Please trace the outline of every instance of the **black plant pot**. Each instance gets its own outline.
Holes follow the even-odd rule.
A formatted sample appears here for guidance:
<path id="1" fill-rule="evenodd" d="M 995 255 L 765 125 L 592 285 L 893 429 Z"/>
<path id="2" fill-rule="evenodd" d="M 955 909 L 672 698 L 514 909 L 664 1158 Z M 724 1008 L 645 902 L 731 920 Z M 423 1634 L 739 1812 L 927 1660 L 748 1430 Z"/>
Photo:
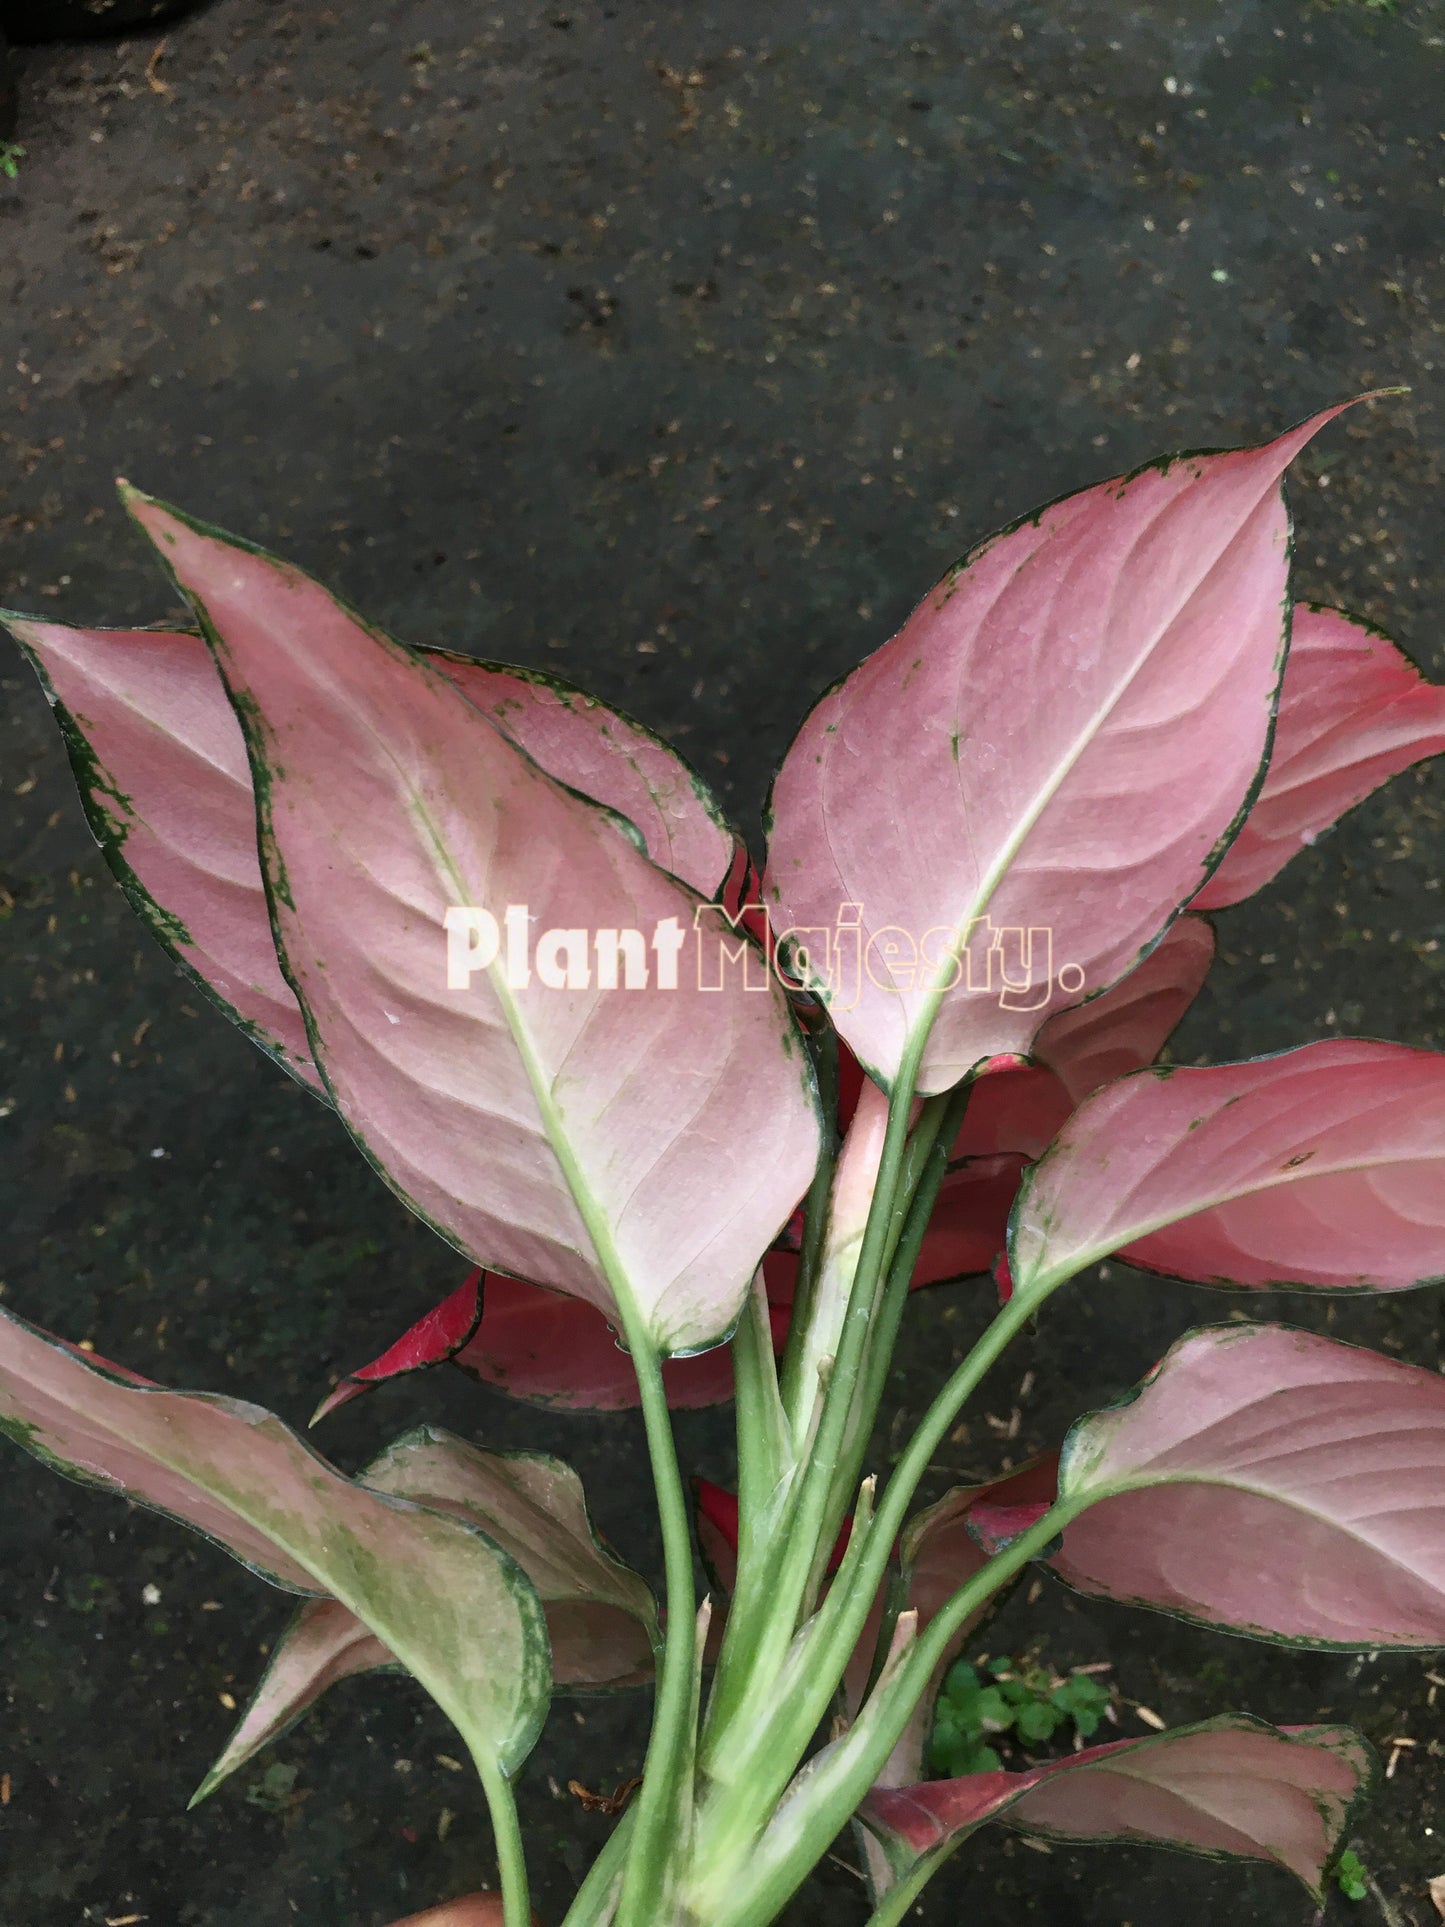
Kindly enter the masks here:
<path id="1" fill-rule="evenodd" d="M 157 27 L 194 8 L 199 0 L 0 0 L 0 28 L 14 42 L 25 43 L 104 36 Z"/>

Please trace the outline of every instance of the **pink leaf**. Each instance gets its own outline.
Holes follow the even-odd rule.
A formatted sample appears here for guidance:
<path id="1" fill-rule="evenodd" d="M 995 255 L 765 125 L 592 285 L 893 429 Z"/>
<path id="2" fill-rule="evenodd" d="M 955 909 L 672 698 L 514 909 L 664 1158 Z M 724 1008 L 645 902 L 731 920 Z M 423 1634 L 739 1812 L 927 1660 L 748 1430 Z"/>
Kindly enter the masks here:
<path id="1" fill-rule="evenodd" d="M 1200 916 L 1183 915 L 1171 926 L 1160 942 L 1126 978 L 1090 1002 L 1056 1013 L 1042 1029 L 1033 1047 L 1036 1059 L 1056 1072 L 1074 1105 L 1110 1080 L 1153 1063 L 1198 994 L 1215 956 L 1213 927 Z"/>
<path id="2" fill-rule="evenodd" d="M 921 1051 L 920 1092 L 944 1091 L 993 1054 L 1025 1051 L 1051 1011 L 1124 977 L 1218 864 L 1261 777 L 1285 645 L 1289 524 L 1279 486 L 1286 465 L 1337 410 L 1330 410 L 1263 448 L 1172 459 L 1063 499 L 981 546 L 925 599 L 902 631 L 816 706 L 789 752 L 775 785 L 765 895 L 777 930 L 835 931 L 853 906 L 866 956 L 859 970 L 841 929 L 831 953 L 833 983 L 819 982 L 838 1028 L 867 1070 L 890 1086 L 909 1051 Z"/>
<path id="3" fill-rule="evenodd" d="M 250 1405 L 217 1396 L 180 1394 L 117 1378 L 10 1314 L 0 1310 L 0 1428 L 52 1468 L 166 1513 L 211 1538 L 264 1577 L 289 1590 L 338 1599 L 424 1685 L 473 1746 L 494 1754 L 509 1772 L 525 1758 L 540 1728 L 551 1688 L 547 1638 L 538 1596 L 516 1563 L 470 1524 L 351 1481 L 308 1450 L 276 1417 Z"/>
<path id="4" fill-rule="evenodd" d="M 62 729 L 90 824 L 107 861 L 154 937 L 258 1044 L 301 1081 L 323 1095 L 297 1002 L 276 961 L 256 850 L 255 804 L 244 739 L 201 636 L 165 631 L 91 631 L 11 616 L 5 623 L 35 665 Z"/>
<path id="5" fill-rule="evenodd" d="M 1274 745 L 1264 786 L 1232 847 L 1195 902 L 1198 909 L 1219 909 L 1248 897 L 1272 879 L 1302 846 L 1309 844 L 1380 785 L 1416 761 L 1445 751 L 1445 689 L 1426 681 L 1397 645 L 1367 624 L 1338 610 L 1300 605 L 1295 608 L 1290 652 L 1282 687 Z"/>
<path id="6" fill-rule="evenodd" d="M 422 1911 L 393 1923 L 391 1927 L 504 1927 L 504 1902 L 499 1894 L 473 1893 Z M 535 1927 L 540 1927 L 539 1917 L 533 1912 L 532 1919 Z"/>
<path id="7" fill-rule="evenodd" d="M 758 1262 L 810 1179 L 818 1151 L 818 1119 L 803 1047 L 775 983 L 751 995 L 735 972 L 711 993 L 705 980 L 724 920 L 641 854 L 606 815 L 544 774 L 426 661 L 362 624 L 301 572 L 187 523 L 159 505 L 132 494 L 130 505 L 195 603 L 245 729 L 258 780 L 262 851 L 279 951 L 307 1016 L 313 1051 L 342 1116 L 394 1190 L 476 1261 L 564 1291 L 645 1332 L 661 1351 L 686 1352 L 717 1342 L 734 1322 Z M 478 925 L 479 962 L 450 958 L 469 987 L 450 988 L 445 918 L 454 906 L 476 906 L 493 918 L 491 951 Z M 610 952 L 620 987 L 603 989 L 603 933 L 636 933 L 637 989 L 625 989 L 620 942 Z"/>
<path id="8" fill-rule="evenodd" d="M 1374 1780 L 1374 1760 L 1366 1741 L 1347 1727 L 1274 1728 L 1242 1715 L 1226 1715 L 1190 1727 L 1090 1748 L 1023 1773 L 997 1772 L 872 1792 L 860 1815 L 885 1845 L 895 1878 L 902 1878 L 927 1856 L 940 1860 L 966 1836 L 994 1818 L 1034 1836 L 1070 1841 L 1151 1843 L 1219 1857 L 1261 1860 L 1285 1867 L 1322 1899 L 1326 1869 L 1346 1836 L 1356 1804 Z"/>
<path id="9" fill-rule="evenodd" d="M 331 1686 L 346 1678 L 374 1671 L 404 1671 L 389 1648 L 363 1625 L 352 1611 L 335 1599 L 306 1600 L 276 1644 L 266 1670 L 228 1743 L 189 1802 L 192 1808 L 210 1795 L 223 1781 L 272 1742 L 280 1738 Z"/>
<path id="10" fill-rule="evenodd" d="M 1445 1641 L 1445 1384 L 1439 1374 L 1301 1331 L 1243 1325 L 1197 1331 L 1182 1340 L 1127 1402 L 1079 1421 L 1064 1446 L 1059 1501 L 1089 1507 L 1064 1529 L 1062 1549 L 1050 1563 L 1076 1587 L 1256 1636 L 1312 1646 L 1439 1648 Z"/>
<path id="11" fill-rule="evenodd" d="M 297 1002 L 276 961 L 258 856 L 254 793 L 244 738 L 208 648 L 200 634 L 171 630 L 92 630 L 11 615 L 4 622 L 36 668 L 62 729 L 90 824 L 107 861 L 154 936 L 246 1032 L 288 1070 L 324 1097 Z M 422 648 L 423 654 L 551 775 L 625 816 L 638 827 L 654 860 L 709 897 L 747 857 L 699 780 L 676 754 L 638 724 L 555 678 Z"/>
<path id="12" fill-rule="evenodd" d="M 1044 1159 L 1025 1177 L 1009 1253 L 1017 1289 L 1039 1293 L 1112 1252 L 1149 1269 L 1204 1282 L 1259 1287 L 1281 1284 L 1336 1289 L 1401 1289 L 1445 1277 L 1445 1055 L 1365 1040 L 1329 1040 L 1269 1058 L 1228 1065 L 1141 1072 L 1105 1087 L 1083 1103 Z"/>
<path id="13" fill-rule="evenodd" d="M 746 876 L 747 857 L 702 781 L 672 748 L 638 723 L 555 677 L 433 649 L 421 652 L 551 776 L 627 818 L 641 834 L 650 857 L 708 899 L 723 899 L 727 884 Z"/>
<path id="14" fill-rule="evenodd" d="M 653 1676 L 653 1640 L 660 1637 L 655 1602 L 642 1579 L 617 1561 L 595 1534 L 578 1476 L 561 1461 L 535 1453 L 488 1454 L 444 1432 L 423 1428 L 397 1441 L 359 1474 L 359 1484 L 452 1515 L 481 1530 L 517 1562 L 534 1586 L 544 1609 L 556 1689 L 594 1691 L 642 1684 Z M 341 1677 L 397 1667 L 393 1653 L 337 1600 L 309 1600 L 277 1643 L 264 1676 L 230 1740 L 192 1800 L 194 1806 L 289 1726 Z"/>

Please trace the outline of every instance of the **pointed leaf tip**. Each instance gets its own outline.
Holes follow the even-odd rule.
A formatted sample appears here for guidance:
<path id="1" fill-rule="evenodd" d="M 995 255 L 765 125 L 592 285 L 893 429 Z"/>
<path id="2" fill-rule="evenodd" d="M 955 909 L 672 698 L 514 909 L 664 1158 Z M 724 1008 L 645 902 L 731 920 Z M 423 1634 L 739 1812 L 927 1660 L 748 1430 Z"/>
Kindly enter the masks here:
<path id="1" fill-rule="evenodd" d="M 83 1483 L 103 1486 L 190 1526 L 284 1589 L 343 1607 L 415 1675 L 475 1749 L 486 1749 L 509 1772 L 522 1763 L 540 1729 L 551 1688 L 549 1645 L 541 1601 L 518 1563 L 464 1518 L 370 1488 L 339 1473 L 270 1413 L 224 1396 L 174 1393 L 119 1374 L 0 1309 L 0 1424 L 31 1454 Z"/>
<path id="2" fill-rule="evenodd" d="M 911 1054 L 920 1056 L 919 1092 L 945 1091 L 992 1055 L 1026 1052 L 1050 1013 L 1105 989 L 1131 971 L 1220 862 L 1262 778 L 1287 637 L 1289 520 L 1280 484 L 1287 465 L 1340 408 L 1332 408 L 1261 447 L 1175 455 L 1057 501 L 980 545 L 925 597 L 901 631 L 816 705 L 789 751 L 774 786 L 766 892 L 778 933 L 859 927 L 856 942 L 831 944 L 817 982 L 854 1054 L 887 1083 Z"/>
<path id="3" fill-rule="evenodd" d="M 582 1298 L 670 1353 L 703 1350 L 730 1331 L 760 1258 L 810 1181 L 820 1140 L 815 1094 L 799 1075 L 800 1044 L 782 989 L 770 979 L 758 997 L 731 971 L 720 987 L 700 969 L 723 936 L 721 916 L 632 846 L 591 802 L 559 784 L 476 709 L 438 665 L 367 626 L 297 568 L 147 504 L 138 516 L 197 609 L 258 769 L 260 841 L 276 942 L 337 1108 L 402 1199 L 477 1261 Z M 500 922 L 507 906 L 526 904 L 531 928 L 566 941 L 566 966 L 540 942 L 526 974 L 479 941 L 458 960 L 450 910 L 470 906 Z M 613 953 L 590 968 L 590 932 L 614 936 Z"/>

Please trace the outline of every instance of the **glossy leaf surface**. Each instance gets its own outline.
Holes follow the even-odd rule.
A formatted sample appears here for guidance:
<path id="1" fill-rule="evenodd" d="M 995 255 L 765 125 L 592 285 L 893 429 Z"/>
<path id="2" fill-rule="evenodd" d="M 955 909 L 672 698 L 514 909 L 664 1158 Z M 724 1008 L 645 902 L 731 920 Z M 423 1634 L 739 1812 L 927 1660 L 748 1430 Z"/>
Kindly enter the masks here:
<path id="1" fill-rule="evenodd" d="M 1023 1184 L 1009 1252 L 1016 1290 L 1039 1291 L 1113 1252 L 1150 1269 L 1204 1282 L 1256 1287 L 1284 1284 L 1331 1289 L 1402 1289 L 1445 1276 L 1445 1055 L 1366 1040 L 1328 1040 L 1269 1058 L 1234 1064 L 1142 1072 L 1113 1083 L 1085 1101 Z"/>
<path id="2" fill-rule="evenodd" d="M 262 855 L 280 954 L 305 1010 L 315 1056 L 344 1120 L 398 1194 L 475 1260 L 570 1293 L 641 1327 L 662 1352 L 697 1350 L 722 1338 L 735 1320 L 758 1260 L 810 1180 L 819 1145 L 815 1101 L 792 1020 L 776 985 L 750 994 L 734 972 L 711 994 L 702 979 L 723 919 L 640 853 L 611 817 L 550 779 L 423 658 L 367 628 L 301 572 L 131 496 L 130 506 L 195 604 L 245 731 L 258 780 Z M 445 917 L 455 906 L 478 906 L 493 917 L 494 944 L 452 989 Z M 604 987 L 601 933 L 637 932 L 647 989 L 624 988 L 622 954 L 613 942 L 618 987 Z M 665 985 L 661 931 L 684 944 L 674 987 Z M 499 933 L 517 905 L 517 948 Z"/>
<path id="3" fill-rule="evenodd" d="M 1282 687 L 1274 745 L 1264 787 L 1223 862 L 1195 901 L 1199 909 L 1218 909 L 1242 900 L 1267 884 L 1300 848 L 1306 846 L 1384 782 L 1418 760 L 1445 751 L 1445 688 L 1427 682 L 1398 646 L 1369 625 L 1338 610 L 1296 606 L 1290 652 Z"/>
<path id="4" fill-rule="evenodd" d="M 857 906 L 865 967 L 836 968 L 828 992 L 838 1028 L 866 1068 L 890 1085 L 909 1050 L 922 1048 L 919 1091 L 943 1091 L 993 1054 L 1025 1052 L 1051 1011 L 1124 977 L 1209 876 L 1252 797 L 1262 771 L 1287 636 L 1288 520 L 1279 488 L 1285 467 L 1327 419 L 1326 413 L 1262 448 L 1176 457 L 1063 499 L 982 545 L 928 595 L 901 632 L 817 704 L 788 754 L 775 786 L 765 895 L 776 928 L 835 929 L 846 905 Z M 956 943 L 966 941 L 974 972 L 954 983 Z"/>

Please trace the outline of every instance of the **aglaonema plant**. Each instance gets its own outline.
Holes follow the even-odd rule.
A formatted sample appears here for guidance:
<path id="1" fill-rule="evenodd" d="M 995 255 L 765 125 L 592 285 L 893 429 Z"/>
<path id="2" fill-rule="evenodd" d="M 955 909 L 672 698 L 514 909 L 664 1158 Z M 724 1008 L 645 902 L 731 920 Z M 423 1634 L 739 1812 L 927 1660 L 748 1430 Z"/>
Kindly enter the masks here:
<path id="1" fill-rule="evenodd" d="M 380 1176 L 474 1268 L 380 1358 L 343 1378 L 317 1415 L 394 1376 L 446 1361 L 511 1395 L 577 1410 L 640 1407 L 666 1552 L 663 1604 L 595 1533 L 577 1475 L 548 1455 L 501 1453 L 422 1424 L 348 1476 L 266 1412 L 233 1398 L 167 1391 L 0 1310 L 0 1422 L 26 1450 L 200 1529 L 299 1602 L 205 1795 L 348 1673 L 407 1670 L 457 1724 L 488 1796 L 501 1883 L 425 1918 L 524 1927 L 531 1905 L 512 1786 L 557 1693 L 650 1686 L 654 1712 L 640 1785 L 566 1914 L 566 1927 L 767 1927 L 844 1829 L 857 1826 L 876 1927 L 901 1921 L 941 1862 L 989 1821 L 1064 1841 L 1127 1839 L 1283 1865 L 1322 1898 L 1374 1769 L 1366 1742 L 1344 1726 L 1270 1727 L 1240 1711 L 1137 1739 L 1087 1745 L 1103 1696 L 1003 1666 L 1012 1699 L 957 1662 L 972 1628 L 1032 1561 L 1079 1589 L 1245 1635 L 1324 1650 L 1445 1647 L 1445 1384 L 1437 1373 L 1284 1325 L 1234 1322 L 1189 1332 L 1121 1403 L 1081 1418 L 1057 1452 L 915 1510 L 925 1473 L 987 1371 L 1061 1290 L 1105 1258 L 1206 1285 L 1393 1292 L 1445 1277 L 1445 1057 L 1385 1042 L 1333 1039 L 1252 1061 L 1173 1069 L 1158 1059 L 1212 962 L 1210 912 L 1244 899 L 1382 780 L 1445 746 L 1445 700 L 1387 639 L 1349 615 L 1292 602 L 1284 472 L 1335 409 L 1259 448 L 1175 456 L 1058 501 L 981 544 L 929 592 L 901 631 L 817 703 L 777 774 L 762 878 L 691 770 L 643 728 L 552 678 L 393 641 L 295 568 L 123 486 L 126 503 L 194 612 L 195 627 L 95 631 L 9 616 L 59 717 L 92 827 L 131 902 L 179 964 L 348 1130 Z M 976 1274 L 998 1313 L 936 1395 L 881 1487 L 867 1466 L 910 1290 Z M 713 1591 L 698 1601 L 691 1511 L 668 1409 L 736 1400 L 737 1493 L 699 1486 L 695 1522 Z M 1076 1751 L 1003 1767 L 979 1738 L 990 1691 L 1022 1742 L 1073 1719 Z"/>

